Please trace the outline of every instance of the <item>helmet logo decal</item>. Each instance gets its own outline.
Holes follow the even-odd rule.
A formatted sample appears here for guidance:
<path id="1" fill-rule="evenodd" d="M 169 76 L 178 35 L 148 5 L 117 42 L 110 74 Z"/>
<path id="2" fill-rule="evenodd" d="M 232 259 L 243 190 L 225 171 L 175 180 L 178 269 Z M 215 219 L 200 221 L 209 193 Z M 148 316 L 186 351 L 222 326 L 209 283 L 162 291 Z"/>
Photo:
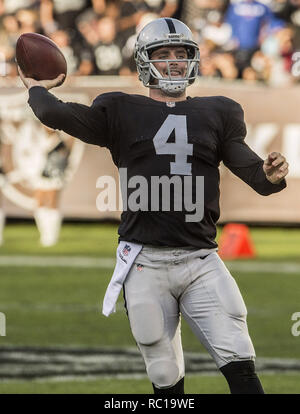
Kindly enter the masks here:
<path id="1" fill-rule="evenodd" d="M 175 25 L 174 25 L 173 21 L 169 18 L 165 18 L 165 20 L 168 25 L 170 33 L 176 33 Z"/>

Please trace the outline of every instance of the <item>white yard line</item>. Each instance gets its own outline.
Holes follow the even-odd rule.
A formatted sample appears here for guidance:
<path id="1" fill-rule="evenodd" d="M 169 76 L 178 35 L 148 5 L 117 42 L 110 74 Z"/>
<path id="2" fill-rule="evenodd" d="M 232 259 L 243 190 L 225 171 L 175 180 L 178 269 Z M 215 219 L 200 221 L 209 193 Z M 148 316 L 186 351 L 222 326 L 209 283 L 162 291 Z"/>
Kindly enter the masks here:
<path id="1" fill-rule="evenodd" d="M 241 261 L 235 262 L 232 261 L 228 262 L 224 262 L 230 271 L 243 272 L 258 273 L 256 272 L 265 273 L 274 273 L 278 274 L 282 273 L 299 274 L 300 276 L 300 263 L 290 261 L 280 262 L 248 261 L 242 262 Z"/>
<path id="2" fill-rule="evenodd" d="M 113 268 L 115 264 L 115 259 L 107 257 L 102 258 L 98 258 L 83 256 L 32 256 L 12 255 L 10 256 L 0 256 L 0 266 L 5 266 L 24 267 L 28 266 L 33 267 L 59 267 L 102 268 L 109 269 Z"/>

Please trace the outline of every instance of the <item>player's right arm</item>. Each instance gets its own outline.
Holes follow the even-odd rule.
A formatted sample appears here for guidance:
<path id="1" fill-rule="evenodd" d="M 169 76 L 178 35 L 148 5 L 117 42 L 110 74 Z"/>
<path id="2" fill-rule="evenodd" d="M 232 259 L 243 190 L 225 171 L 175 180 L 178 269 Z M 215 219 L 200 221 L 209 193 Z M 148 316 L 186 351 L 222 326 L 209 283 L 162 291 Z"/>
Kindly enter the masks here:
<path id="1" fill-rule="evenodd" d="M 62 130 L 68 134 L 81 140 L 87 143 L 105 147 L 109 147 L 106 115 L 104 106 L 97 100 L 97 105 L 95 102 L 90 107 L 82 104 L 67 102 L 63 102 L 47 91 L 61 84 L 64 79 L 64 75 L 59 75 L 56 79 L 39 81 L 31 78 L 26 78 L 19 67 L 20 78 L 29 92 L 29 98 L 28 102 L 37 118 L 45 125 L 53 129 Z"/>

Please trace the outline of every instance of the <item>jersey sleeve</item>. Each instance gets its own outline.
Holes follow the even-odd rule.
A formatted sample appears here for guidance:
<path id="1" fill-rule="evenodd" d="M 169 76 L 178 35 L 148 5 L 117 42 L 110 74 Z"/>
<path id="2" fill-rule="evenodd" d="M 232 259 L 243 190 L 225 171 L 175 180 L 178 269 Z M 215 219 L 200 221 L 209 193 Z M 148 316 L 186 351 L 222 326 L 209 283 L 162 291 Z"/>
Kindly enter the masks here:
<path id="1" fill-rule="evenodd" d="M 51 128 L 61 130 L 74 137 L 78 138 L 86 143 L 110 148 L 111 143 L 110 130 L 108 126 L 107 113 L 107 99 L 100 99 L 101 97 L 96 98 L 91 106 L 87 106 L 82 104 L 61 101 L 43 87 L 36 86 L 29 89 L 29 98 L 28 102 L 33 111 L 36 116 L 42 123 Z"/>
<path id="2" fill-rule="evenodd" d="M 240 105 L 232 100 L 229 100 L 224 103 L 225 107 L 224 127 L 222 143 L 222 158 L 225 166 L 229 168 L 232 172 L 250 186 L 257 192 L 262 195 L 267 195 L 278 192 L 286 187 L 286 181 L 284 180 L 277 184 L 273 184 L 267 179 L 263 169 L 263 165 L 264 161 L 245 143 L 245 139 L 247 131 L 244 119 L 244 113 Z"/>

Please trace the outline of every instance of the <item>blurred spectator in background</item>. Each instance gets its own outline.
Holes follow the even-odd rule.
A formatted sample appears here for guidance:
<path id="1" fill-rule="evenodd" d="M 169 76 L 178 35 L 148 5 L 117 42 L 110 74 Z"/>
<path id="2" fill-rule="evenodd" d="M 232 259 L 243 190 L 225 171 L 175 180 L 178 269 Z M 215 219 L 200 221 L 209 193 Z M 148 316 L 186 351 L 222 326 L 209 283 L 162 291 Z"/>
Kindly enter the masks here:
<path id="1" fill-rule="evenodd" d="M 212 42 L 208 40 L 204 40 L 199 46 L 201 59 L 200 60 L 200 72 L 201 76 L 213 78 L 221 78 L 231 80 L 236 79 L 238 74 L 237 68 L 235 64 L 234 57 L 229 53 L 221 52 L 216 49 L 216 45 Z"/>
<path id="2" fill-rule="evenodd" d="M 274 12 L 276 16 L 288 24 L 288 25 L 293 26 L 294 32 L 294 47 L 300 51 L 300 0 L 277 0 L 272 3 Z"/>
<path id="3" fill-rule="evenodd" d="M 222 13 L 218 10 L 207 10 L 206 19 L 206 23 L 198 34 L 201 60 L 200 61 L 200 72 L 202 76 L 218 77 L 231 80 L 237 78 L 238 72 L 236 67 L 234 58 L 228 51 L 230 48 L 230 41 L 232 33 L 231 26 L 223 21 Z"/>
<path id="4" fill-rule="evenodd" d="M 270 32 L 263 41 L 260 50 L 254 53 L 253 57 L 252 57 L 250 66 L 254 71 L 256 80 L 260 80 L 272 85 L 289 85 L 294 80 L 291 74 L 293 50 L 293 31 L 289 28 L 279 28 Z M 246 74 L 251 72 L 248 67 Z M 244 73 L 243 79 L 247 79 L 247 77 Z"/>
<path id="5" fill-rule="evenodd" d="M 244 50 L 250 50 L 258 48 L 260 35 L 264 25 L 269 24 L 273 16 L 271 10 L 265 5 L 254 0 L 246 0 L 230 4 L 225 16 L 225 21 L 231 25 L 232 29 L 232 38 L 235 42 L 236 48 Z"/>
<path id="6" fill-rule="evenodd" d="M 79 66 L 79 59 L 75 52 L 74 48 L 71 44 L 71 40 L 69 34 L 66 30 L 57 30 L 51 33 L 50 38 L 58 45 L 65 57 L 66 58 L 68 74 L 71 75 L 76 73 Z"/>
<path id="7" fill-rule="evenodd" d="M 235 53 L 235 59 L 239 72 L 239 77 L 242 77 L 243 70 L 250 65 L 251 59 L 254 53 L 259 49 L 261 34 L 265 28 L 272 25 L 281 27 L 285 24 L 275 17 L 270 8 L 263 4 L 255 0 L 245 0 L 239 2 L 230 4 L 225 15 L 225 21 L 230 24 L 232 31 L 232 46 Z"/>
<path id="8" fill-rule="evenodd" d="M 177 10 L 179 2 L 178 0 L 145 0 L 140 2 L 147 13 L 153 13 L 157 15 L 159 17 L 173 17 L 175 13 Z"/>
<path id="9" fill-rule="evenodd" d="M 18 38 L 20 34 L 19 28 L 19 24 L 15 15 L 11 14 L 5 14 L 2 18 L 2 26 L 0 32 L 0 52 L 2 67 L 1 76 L 17 76 L 17 72 L 16 67 L 14 60 L 15 56 L 15 46 Z"/>
<path id="10" fill-rule="evenodd" d="M 58 24 L 57 22 L 54 18 L 53 9 L 53 4 L 52 0 L 41 0 L 40 7 L 40 17 L 41 27 L 44 35 L 48 36 L 48 34 L 58 29 Z"/>
<path id="11" fill-rule="evenodd" d="M 48 7 L 48 12 L 51 16 L 51 20 L 56 22 L 59 28 L 64 29 L 74 30 L 74 21 L 81 12 L 86 9 L 89 4 L 89 0 L 40 0 L 41 4 L 45 3 Z"/>
<path id="12" fill-rule="evenodd" d="M 199 33 L 203 30 L 207 23 L 207 17 L 210 12 L 215 11 L 219 11 L 222 15 L 227 4 L 227 0 L 184 0 L 183 5 L 182 3 L 181 19 L 190 27 L 193 32 L 197 32 Z"/>
<path id="13" fill-rule="evenodd" d="M 19 9 L 23 9 L 27 8 L 27 9 L 31 8 L 35 8 L 39 6 L 40 1 L 34 0 L 0 0 L 0 15 L 6 13 L 4 14 L 9 14 L 16 13 Z"/>
<path id="14" fill-rule="evenodd" d="M 206 24 L 203 28 L 201 34 L 202 38 L 210 41 L 219 49 L 224 50 L 228 49 L 228 45 L 232 36 L 232 29 L 231 25 L 223 21 L 223 17 L 221 12 L 217 10 L 213 10 L 208 12 L 207 17 Z"/>
<path id="15" fill-rule="evenodd" d="M 123 63 L 121 49 L 120 41 L 117 37 L 116 22 L 112 17 L 106 16 L 99 19 L 97 23 L 98 33 L 98 42 L 94 49 L 95 60 L 96 64 L 97 74 L 102 75 L 118 75 Z"/>
<path id="16" fill-rule="evenodd" d="M 12 77 L 17 75 L 14 57 L 16 40 L 22 32 L 36 32 L 46 35 L 56 42 L 66 56 L 69 74 L 82 76 L 99 75 L 136 75 L 136 69 L 133 56 L 133 49 L 137 34 L 146 22 L 158 17 L 173 17 L 178 18 L 190 26 L 201 50 L 201 76 L 228 79 L 240 79 L 250 82 L 258 81 L 273 84 L 288 84 L 292 81 L 299 81 L 300 67 L 297 62 L 300 55 L 300 0 L 211 0 L 22 0 L 0 0 L 0 74 L 5 74 Z M 292 69 L 294 77 L 290 77 Z"/>
<path id="17" fill-rule="evenodd" d="M 35 32 L 39 32 L 40 30 L 39 16 L 37 11 L 36 10 L 26 9 L 21 9 L 16 12 L 16 17 L 18 21 L 20 28 L 19 30 L 22 35 L 22 33 Z"/>
<path id="18" fill-rule="evenodd" d="M 96 72 L 96 67 L 94 55 L 94 48 L 98 44 L 99 40 L 97 21 L 97 14 L 93 10 L 89 9 L 83 13 L 78 16 L 75 22 L 77 30 L 80 35 L 80 41 L 76 44 L 78 45 L 79 53 L 78 51 L 80 61 L 78 70 L 78 74 L 85 75 L 94 75 Z"/>
<path id="19" fill-rule="evenodd" d="M 112 1 L 110 8 L 108 2 L 107 15 L 115 19 L 116 23 L 116 27 L 121 44 L 122 48 L 124 46 L 128 38 L 134 34 L 141 18 L 145 12 L 144 10 L 139 8 L 137 4 L 133 1 L 128 0 Z M 113 15 L 110 11 L 113 4 L 115 7 L 115 12 Z"/>

